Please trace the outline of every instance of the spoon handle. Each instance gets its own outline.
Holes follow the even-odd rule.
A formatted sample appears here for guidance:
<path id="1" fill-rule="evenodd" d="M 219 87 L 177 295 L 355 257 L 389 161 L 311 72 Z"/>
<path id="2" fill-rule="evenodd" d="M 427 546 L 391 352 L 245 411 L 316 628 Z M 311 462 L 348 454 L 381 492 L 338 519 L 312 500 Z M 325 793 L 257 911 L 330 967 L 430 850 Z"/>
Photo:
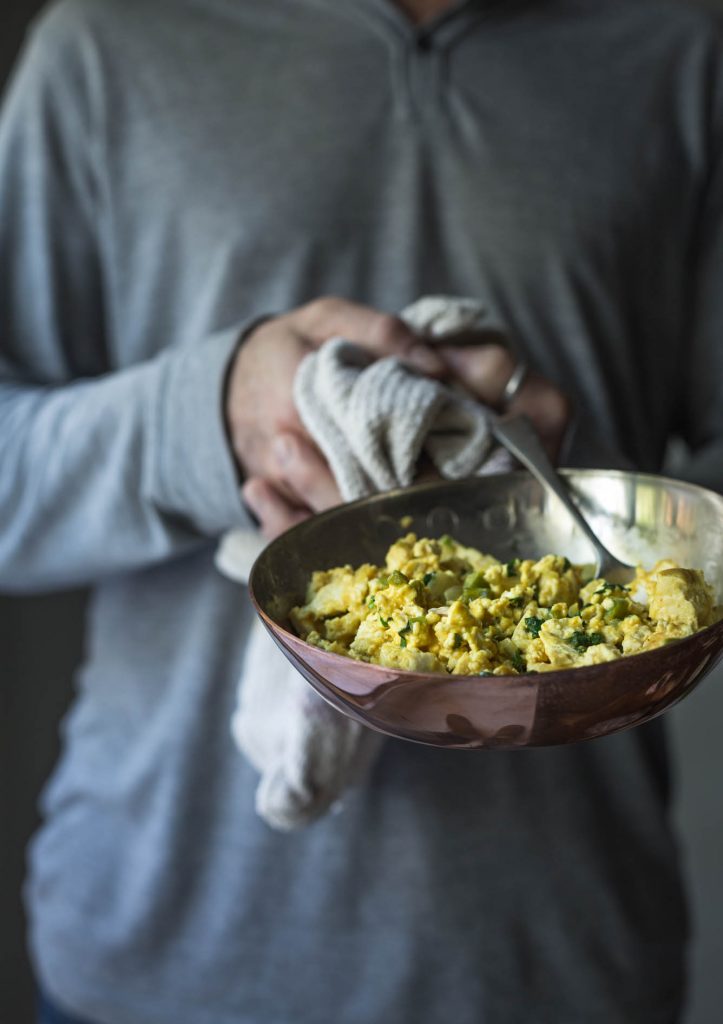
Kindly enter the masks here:
<path id="1" fill-rule="evenodd" d="M 579 528 L 589 540 L 595 552 L 595 573 L 599 576 L 604 566 L 618 562 L 599 540 L 572 500 L 567 489 L 551 463 L 535 429 L 527 417 L 521 415 L 508 417 L 491 416 L 491 428 L 496 440 L 504 446 L 515 458 L 527 468 L 548 491 L 552 491 L 563 504 Z"/>

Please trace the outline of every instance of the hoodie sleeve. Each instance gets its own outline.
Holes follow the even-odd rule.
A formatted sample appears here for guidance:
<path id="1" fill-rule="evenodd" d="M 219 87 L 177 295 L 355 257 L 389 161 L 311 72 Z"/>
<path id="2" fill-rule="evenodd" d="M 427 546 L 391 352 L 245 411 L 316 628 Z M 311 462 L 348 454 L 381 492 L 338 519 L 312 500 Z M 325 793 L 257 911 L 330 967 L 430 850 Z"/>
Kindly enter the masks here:
<path id="1" fill-rule="evenodd" d="M 88 583 L 107 575 L 168 559 L 235 526 L 250 525 L 241 502 L 235 466 L 224 431 L 223 394 L 226 372 L 242 331 L 240 324 L 186 346 L 164 345 L 160 356 L 120 370 L 110 368 L 106 356 L 104 283 L 107 277 L 96 227 L 104 200 L 102 167 L 93 134 L 91 76 L 81 40 L 72 46 L 52 29 L 52 17 L 35 30 L 7 92 L 0 119 L 0 590 L 25 591 Z"/>

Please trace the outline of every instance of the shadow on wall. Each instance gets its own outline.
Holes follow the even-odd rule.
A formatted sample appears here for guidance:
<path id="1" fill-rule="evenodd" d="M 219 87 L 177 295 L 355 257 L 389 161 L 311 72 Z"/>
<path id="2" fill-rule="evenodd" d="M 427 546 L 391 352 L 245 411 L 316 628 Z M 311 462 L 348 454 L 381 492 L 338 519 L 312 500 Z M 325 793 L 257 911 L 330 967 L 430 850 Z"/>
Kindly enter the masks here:
<path id="1" fill-rule="evenodd" d="M 25 947 L 25 928 L 20 892 L 25 866 L 25 844 L 38 823 L 35 799 L 56 758 L 58 749 L 57 724 L 70 699 L 72 670 L 80 655 L 83 595 L 76 593 L 36 598 L 0 597 L 0 836 L 0 1021 L 4 1024 L 30 1024 L 33 1020 L 33 983 Z M 28 22 L 42 6 L 39 0 L 5 0 L 0 13 L 0 92 L 8 76 Z"/>
<path id="2" fill-rule="evenodd" d="M 723 961 L 723 804 L 720 793 L 723 767 L 720 739 L 720 724 L 723 719 L 723 662 L 692 696 L 674 709 L 667 718 L 675 771 L 675 817 L 678 828 L 691 908 L 693 936 L 689 1004 L 684 1024 L 714 1024 L 722 1019 L 720 966 Z"/>
<path id="3" fill-rule="evenodd" d="M 25 869 L 25 845 L 38 823 L 36 797 L 58 754 L 58 723 L 71 698 L 71 677 L 81 653 L 84 594 L 76 592 L 48 597 L 16 598 L 0 597 L 0 816 L 2 840 L 0 844 L 0 1021 L 6 1024 L 29 1024 L 33 1019 L 33 983 L 25 947 L 25 926 L 21 900 L 21 887 Z"/>

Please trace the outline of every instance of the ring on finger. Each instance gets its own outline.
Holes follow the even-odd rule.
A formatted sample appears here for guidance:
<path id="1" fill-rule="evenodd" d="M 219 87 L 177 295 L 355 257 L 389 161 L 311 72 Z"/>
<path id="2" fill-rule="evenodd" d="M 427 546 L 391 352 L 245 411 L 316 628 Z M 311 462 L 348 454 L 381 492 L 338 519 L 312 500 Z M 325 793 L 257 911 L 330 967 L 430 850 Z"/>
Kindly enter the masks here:
<path id="1" fill-rule="evenodd" d="M 520 360 L 516 365 L 504 388 L 500 401 L 500 405 L 505 409 L 512 403 L 524 384 L 529 371 L 528 365 L 524 361 Z"/>

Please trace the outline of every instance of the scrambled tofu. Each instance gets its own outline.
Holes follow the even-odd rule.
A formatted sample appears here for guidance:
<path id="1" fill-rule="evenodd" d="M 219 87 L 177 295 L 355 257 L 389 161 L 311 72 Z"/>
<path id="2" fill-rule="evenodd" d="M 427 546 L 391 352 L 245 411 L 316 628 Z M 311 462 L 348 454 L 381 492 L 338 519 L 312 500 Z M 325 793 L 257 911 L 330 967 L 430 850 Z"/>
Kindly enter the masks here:
<path id="1" fill-rule="evenodd" d="M 414 671 L 486 675 L 514 675 L 598 664 L 657 647 L 707 627 L 722 617 L 723 609 L 715 607 L 713 591 L 700 571 L 682 568 L 670 560 L 660 561 L 649 573 L 638 567 L 634 581 L 627 586 L 587 577 L 585 569 L 558 555 L 502 563 L 447 536 L 433 541 L 410 533 L 389 547 L 384 568 L 366 564 L 354 569 L 350 565 L 313 573 L 304 604 L 291 610 L 291 622 L 301 637 L 321 648 L 367 662 Z"/>

